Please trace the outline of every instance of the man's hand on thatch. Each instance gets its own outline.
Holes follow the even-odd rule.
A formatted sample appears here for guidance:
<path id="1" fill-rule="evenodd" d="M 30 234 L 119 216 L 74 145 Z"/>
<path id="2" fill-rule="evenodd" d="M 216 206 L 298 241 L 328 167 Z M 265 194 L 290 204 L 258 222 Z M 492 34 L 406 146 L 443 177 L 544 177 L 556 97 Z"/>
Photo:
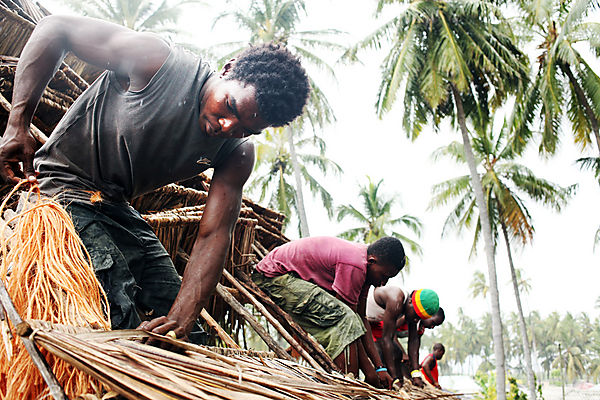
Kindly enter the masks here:
<path id="1" fill-rule="evenodd" d="M 178 322 L 165 316 L 161 316 L 150 321 L 144 321 L 139 325 L 137 329 L 151 332 L 162 335 L 168 336 L 174 339 L 188 340 L 186 329 L 180 326 Z M 169 343 L 161 342 L 160 340 L 152 339 L 147 339 L 146 344 L 155 346 L 167 349 L 171 349 L 172 347 Z"/>

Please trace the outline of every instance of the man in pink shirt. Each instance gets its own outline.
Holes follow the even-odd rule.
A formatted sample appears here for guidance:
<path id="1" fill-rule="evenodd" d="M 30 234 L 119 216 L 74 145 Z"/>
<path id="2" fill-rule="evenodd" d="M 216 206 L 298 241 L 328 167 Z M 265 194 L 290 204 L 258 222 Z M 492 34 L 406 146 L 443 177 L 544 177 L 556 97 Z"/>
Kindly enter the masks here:
<path id="1" fill-rule="evenodd" d="M 373 342 L 370 325 L 365 318 L 367 293 L 370 286 L 383 286 L 405 266 L 405 254 L 401 241 L 392 237 L 384 237 L 369 245 L 353 243 L 334 237 L 312 237 L 290 242 L 273 250 L 258 264 L 252 278 L 270 297 L 320 343 L 342 371 L 351 372 L 358 376 L 359 362 L 369 384 L 391 388 L 392 379 L 383 365 Z"/>

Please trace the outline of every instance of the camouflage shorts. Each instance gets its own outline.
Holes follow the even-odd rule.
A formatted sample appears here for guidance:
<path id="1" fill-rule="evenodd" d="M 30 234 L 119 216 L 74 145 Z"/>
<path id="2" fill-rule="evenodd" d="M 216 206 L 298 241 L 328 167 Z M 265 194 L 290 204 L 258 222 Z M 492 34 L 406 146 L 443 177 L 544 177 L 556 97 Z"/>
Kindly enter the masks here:
<path id="1" fill-rule="evenodd" d="M 265 276 L 258 272 L 254 272 L 251 279 L 277 304 L 320 343 L 334 360 L 347 346 L 360 337 L 365 334 L 366 330 L 361 318 L 344 303 L 320 287 L 310 282 L 305 281 L 291 273 L 271 278 Z"/>

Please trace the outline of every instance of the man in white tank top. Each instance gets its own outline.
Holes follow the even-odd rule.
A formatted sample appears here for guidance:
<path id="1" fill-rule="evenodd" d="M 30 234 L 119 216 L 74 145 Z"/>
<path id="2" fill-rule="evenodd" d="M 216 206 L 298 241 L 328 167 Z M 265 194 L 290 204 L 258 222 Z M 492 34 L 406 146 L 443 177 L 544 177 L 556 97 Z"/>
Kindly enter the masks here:
<path id="1" fill-rule="evenodd" d="M 422 289 L 414 291 L 409 294 L 397 286 L 386 286 L 375 288 L 369 293 L 367 300 L 366 316 L 371 324 L 371 330 L 375 336 L 380 335 L 381 339 L 376 341 L 383 354 L 383 361 L 393 379 L 403 380 L 403 376 L 394 356 L 397 344 L 396 335 L 398 320 L 403 317 L 408 329 L 408 356 L 412 382 L 419 387 L 423 387 L 424 383 L 421 376 L 418 355 L 420 344 L 420 336 L 418 332 L 418 322 L 432 317 L 439 309 L 439 300 L 437 294 L 431 289 Z"/>

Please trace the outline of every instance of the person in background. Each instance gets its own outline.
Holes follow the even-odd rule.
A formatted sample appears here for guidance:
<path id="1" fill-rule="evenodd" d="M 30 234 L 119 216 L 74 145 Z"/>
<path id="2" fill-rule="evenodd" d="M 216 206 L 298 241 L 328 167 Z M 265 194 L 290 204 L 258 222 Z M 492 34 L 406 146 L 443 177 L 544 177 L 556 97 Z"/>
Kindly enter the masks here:
<path id="1" fill-rule="evenodd" d="M 437 388 L 441 389 L 438 379 L 439 377 L 438 364 L 437 362 L 442 359 L 442 358 L 445 353 L 445 349 L 442 343 L 435 343 L 433 347 L 433 351 L 427 356 L 425 358 L 421 364 L 421 371 L 428 382 Z"/>
<path id="2" fill-rule="evenodd" d="M 428 289 L 413 290 L 410 294 L 395 286 L 384 286 L 375 288 L 367 300 L 367 320 L 374 322 L 383 321 L 381 340 L 377 341 L 381 348 L 384 364 L 394 379 L 403 382 L 403 375 L 395 360 L 395 345 L 398 320 L 403 317 L 408 329 L 408 360 L 412 383 L 422 388 L 423 384 L 418 357 L 421 335 L 418 334 L 418 325 L 420 321 L 431 318 L 439 309 L 439 298 L 435 291 Z"/>
<path id="3" fill-rule="evenodd" d="M 342 372 L 351 372 L 358 377 L 359 365 L 365 374 L 367 382 L 375 386 L 391 388 L 392 380 L 382 362 L 373 342 L 370 326 L 366 319 L 366 303 L 369 286 L 384 286 L 389 279 L 397 275 L 405 265 L 405 254 L 401 241 L 392 237 L 384 237 L 369 245 L 359 244 L 333 237 L 309 237 L 287 243 L 275 249 L 256 265 L 252 278 L 255 283 L 322 345 Z"/>
<path id="4" fill-rule="evenodd" d="M 405 316 L 403 315 L 396 321 L 396 334 L 393 341 L 393 362 L 396 370 L 401 372 L 398 375 L 410 377 L 410 371 L 408 363 L 409 359 L 408 355 L 398 338 L 408 337 L 408 325 L 405 321 Z M 432 329 L 440 325 L 444 322 L 445 318 L 444 310 L 440 307 L 438 311 L 430 318 L 418 321 L 417 333 L 420 337 L 425 333 L 425 329 Z M 373 335 L 373 339 L 381 357 L 385 361 L 382 348 L 383 321 L 377 321 L 369 320 Z M 368 296 L 373 296 L 371 291 Z"/>

